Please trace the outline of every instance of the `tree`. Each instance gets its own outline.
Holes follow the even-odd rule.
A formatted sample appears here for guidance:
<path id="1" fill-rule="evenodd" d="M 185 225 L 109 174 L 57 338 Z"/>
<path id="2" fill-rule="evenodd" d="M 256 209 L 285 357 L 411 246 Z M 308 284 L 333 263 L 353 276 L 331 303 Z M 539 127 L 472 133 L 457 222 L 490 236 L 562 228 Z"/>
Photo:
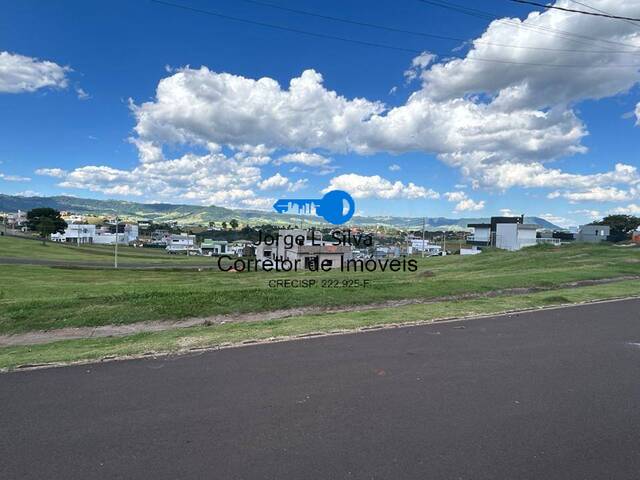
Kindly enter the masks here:
<path id="1" fill-rule="evenodd" d="M 597 225 L 608 225 L 610 228 L 610 233 L 609 240 L 614 242 L 621 241 L 628 239 L 633 231 L 637 229 L 640 224 L 640 218 L 629 215 L 609 215 L 599 222 L 594 223 Z"/>
<path id="2" fill-rule="evenodd" d="M 62 232 L 66 229 L 67 224 L 61 216 L 59 211 L 57 211 L 51 208 L 36 208 L 27 212 L 27 228 L 32 231 L 37 231 L 42 238 L 44 244 L 48 236 L 54 233 Z"/>
<path id="3" fill-rule="evenodd" d="M 227 229 L 227 225 L 226 221 L 223 221 L 221 225 L 224 230 L 226 230 Z"/>
<path id="4" fill-rule="evenodd" d="M 239 225 L 238 221 L 235 219 L 233 219 L 230 221 L 230 225 L 233 230 L 237 229 Z"/>

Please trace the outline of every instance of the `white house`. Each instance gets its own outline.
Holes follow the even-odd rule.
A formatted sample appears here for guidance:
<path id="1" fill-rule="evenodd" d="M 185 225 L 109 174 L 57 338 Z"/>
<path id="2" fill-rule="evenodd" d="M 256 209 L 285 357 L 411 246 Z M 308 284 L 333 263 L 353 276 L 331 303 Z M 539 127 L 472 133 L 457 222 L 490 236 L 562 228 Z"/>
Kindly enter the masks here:
<path id="1" fill-rule="evenodd" d="M 309 231 L 301 229 L 293 230 L 279 230 L 277 236 L 277 243 L 269 245 L 262 242 L 256 246 L 256 259 L 260 261 L 279 259 L 279 261 L 290 260 L 293 264 L 298 263 L 301 269 L 309 269 L 313 265 L 328 265 L 332 268 L 337 268 L 352 258 L 352 247 L 348 245 L 336 245 L 322 241 L 320 232 L 314 231 L 316 238 L 309 238 Z"/>
<path id="2" fill-rule="evenodd" d="M 117 230 L 121 230 L 116 237 L 119 244 L 128 244 L 133 242 L 138 239 L 139 233 L 139 229 L 138 225 L 125 224 L 125 225 L 119 225 Z M 113 226 L 113 233 L 111 227 L 104 227 L 96 231 L 93 243 L 100 244 L 116 244 L 116 239 L 115 226 Z"/>
<path id="3" fill-rule="evenodd" d="M 195 235 L 181 234 L 173 234 L 167 238 L 167 244 L 166 251 L 170 253 L 185 253 L 191 250 L 195 250 Z"/>
<path id="4" fill-rule="evenodd" d="M 51 235 L 51 240 L 56 242 L 82 244 L 103 244 L 112 245 L 116 243 L 116 234 L 111 232 L 108 228 L 103 227 L 99 229 L 94 225 L 73 224 L 69 224 L 63 233 L 56 233 Z M 117 240 L 119 244 L 128 244 L 138 239 L 138 226 L 127 224 L 117 236 Z"/>
<path id="5" fill-rule="evenodd" d="M 50 236 L 52 241 L 65 243 L 88 244 L 92 244 L 96 234 L 96 225 L 69 224 L 63 233 L 55 233 Z"/>
<path id="6" fill-rule="evenodd" d="M 520 217 L 492 217 L 490 223 L 470 224 L 467 226 L 473 229 L 473 235 L 468 237 L 467 243 L 477 246 L 491 246 L 502 249 L 514 251 L 525 247 L 537 245 L 536 232 L 539 227 L 535 224 L 524 224 L 524 216 Z"/>
<path id="7" fill-rule="evenodd" d="M 576 240 L 579 242 L 583 242 L 596 243 L 607 241 L 610 234 L 610 226 L 606 225 L 594 225 L 590 224 L 581 226 L 576 236 Z"/>
<path id="8" fill-rule="evenodd" d="M 228 242 L 223 240 L 218 240 L 206 239 L 201 243 L 200 248 L 203 255 L 211 256 L 218 255 L 222 255 L 228 253 Z"/>
<path id="9" fill-rule="evenodd" d="M 490 245 L 492 241 L 491 228 L 491 224 L 486 224 L 469 224 L 468 226 L 473 229 L 473 234 L 466 240 L 470 243 L 478 245 Z"/>
<path id="10" fill-rule="evenodd" d="M 495 244 L 496 248 L 514 251 L 519 250 L 525 247 L 532 246 L 537 244 L 536 233 L 538 226 L 534 224 L 521 224 L 517 223 L 511 224 L 502 224 L 498 223 L 496 227 L 496 233 Z"/>
<path id="11" fill-rule="evenodd" d="M 427 256 L 440 255 L 442 248 L 441 246 L 430 243 L 428 240 L 416 237 L 408 237 L 407 240 L 409 243 L 407 251 L 408 254 L 412 254 L 414 252 L 424 252 Z"/>

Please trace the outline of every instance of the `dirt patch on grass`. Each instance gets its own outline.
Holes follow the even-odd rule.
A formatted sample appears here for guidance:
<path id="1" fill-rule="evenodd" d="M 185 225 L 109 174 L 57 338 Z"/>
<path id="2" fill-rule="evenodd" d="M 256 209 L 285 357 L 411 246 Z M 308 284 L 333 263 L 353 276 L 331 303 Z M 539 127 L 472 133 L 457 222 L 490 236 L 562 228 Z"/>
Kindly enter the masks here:
<path id="1" fill-rule="evenodd" d="M 130 335 L 143 332 L 152 332 L 197 326 L 214 326 L 228 323 L 251 322 L 263 322 L 311 314 L 360 312 L 420 304 L 430 304 L 451 301 L 525 294 L 571 288 L 593 286 L 632 280 L 640 280 L 640 276 L 624 276 L 620 277 L 577 281 L 552 286 L 523 287 L 495 290 L 486 292 L 444 296 L 427 299 L 421 298 L 392 300 L 370 304 L 334 307 L 313 306 L 238 314 L 222 315 L 173 321 L 162 321 L 142 322 L 125 325 L 110 325 L 94 327 L 63 328 L 54 330 L 29 332 L 11 335 L 0 335 L 0 347 L 49 343 L 62 340 Z M 559 296 L 550 296 L 544 299 L 545 303 L 569 303 L 567 298 Z"/>

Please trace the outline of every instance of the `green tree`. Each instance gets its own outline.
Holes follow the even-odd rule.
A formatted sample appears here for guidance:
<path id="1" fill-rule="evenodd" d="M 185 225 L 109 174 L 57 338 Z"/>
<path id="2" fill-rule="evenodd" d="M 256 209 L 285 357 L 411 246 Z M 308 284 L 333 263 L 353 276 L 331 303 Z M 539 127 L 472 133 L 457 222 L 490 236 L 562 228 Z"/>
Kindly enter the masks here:
<path id="1" fill-rule="evenodd" d="M 615 242 L 629 239 L 632 232 L 640 226 L 640 218 L 630 215 L 609 215 L 599 222 L 594 223 L 597 225 L 608 225 L 610 228 L 610 233 L 609 240 Z"/>
<path id="2" fill-rule="evenodd" d="M 227 225 L 226 221 L 223 221 L 221 225 L 224 230 L 226 230 L 227 229 Z"/>
<path id="3" fill-rule="evenodd" d="M 54 233 L 63 232 L 67 226 L 67 224 L 61 216 L 59 211 L 57 211 L 51 208 L 36 208 L 27 212 L 27 227 L 29 230 L 39 232 L 44 244 L 48 236 Z"/>
<path id="4" fill-rule="evenodd" d="M 238 221 L 235 219 L 233 219 L 230 221 L 230 225 L 233 230 L 237 229 L 239 225 Z"/>

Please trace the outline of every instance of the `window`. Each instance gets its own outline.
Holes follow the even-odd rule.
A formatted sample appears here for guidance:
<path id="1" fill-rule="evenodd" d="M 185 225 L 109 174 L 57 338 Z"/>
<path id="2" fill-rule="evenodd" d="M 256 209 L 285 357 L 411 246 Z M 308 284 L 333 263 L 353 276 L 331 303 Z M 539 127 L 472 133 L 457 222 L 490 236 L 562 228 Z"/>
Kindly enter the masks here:
<path id="1" fill-rule="evenodd" d="M 305 257 L 304 259 L 304 263 L 305 269 L 312 269 L 317 270 L 318 268 L 318 263 L 319 259 L 316 255 L 311 257 Z"/>

